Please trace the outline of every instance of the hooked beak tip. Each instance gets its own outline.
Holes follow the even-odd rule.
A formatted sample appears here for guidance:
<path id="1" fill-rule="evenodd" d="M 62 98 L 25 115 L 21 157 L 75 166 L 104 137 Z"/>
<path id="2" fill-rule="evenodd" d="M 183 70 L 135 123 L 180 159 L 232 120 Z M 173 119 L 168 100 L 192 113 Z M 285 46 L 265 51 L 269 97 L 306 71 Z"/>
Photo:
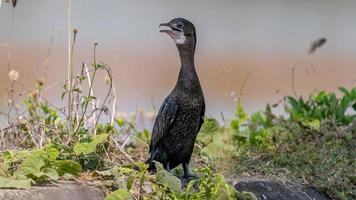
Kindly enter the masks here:
<path id="1" fill-rule="evenodd" d="M 162 26 L 168 26 L 169 28 L 169 23 L 161 23 L 160 25 L 159 23 L 159 28 Z"/>
<path id="2" fill-rule="evenodd" d="M 161 26 L 166 27 L 170 27 L 170 24 L 168 23 L 161 23 L 160 25 L 159 23 L 159 28 L 163 27 Z M 169 30 L 163 29 L 162 29 L 158 32 L 162 32 L 160 33 L 165 32 L 165 33 L 169 32 Z"/>

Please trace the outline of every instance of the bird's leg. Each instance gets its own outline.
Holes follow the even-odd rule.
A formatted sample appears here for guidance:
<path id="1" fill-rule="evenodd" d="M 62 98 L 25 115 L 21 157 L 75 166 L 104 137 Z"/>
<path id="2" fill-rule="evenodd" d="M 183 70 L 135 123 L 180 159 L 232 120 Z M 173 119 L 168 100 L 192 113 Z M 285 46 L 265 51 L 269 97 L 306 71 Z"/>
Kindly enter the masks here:
<path id="1" fill-rule="evenodd" d="M 182 164 L 184 172 L 184 174 L 183 178 L 184 178 L 188 180 L 199 178 L 197 176 L 190 174 L 189 169 L 189 165 L 188 167 L 189 163 L 187 162 L 183 163 Z"/>
<path id="2" fill-rule="evenodd" d="M 169 163 L 167 163 L 164 168 L 169 172 L 170 172 L 170 170 Z"/>
<path id="3" fill-rule="evenodd" d="M 184 178 L 189 179 L 190 175 L 189 170 L 188 163 L 184 162 L 186 163 L 182 163 L 184 172 Z"/>

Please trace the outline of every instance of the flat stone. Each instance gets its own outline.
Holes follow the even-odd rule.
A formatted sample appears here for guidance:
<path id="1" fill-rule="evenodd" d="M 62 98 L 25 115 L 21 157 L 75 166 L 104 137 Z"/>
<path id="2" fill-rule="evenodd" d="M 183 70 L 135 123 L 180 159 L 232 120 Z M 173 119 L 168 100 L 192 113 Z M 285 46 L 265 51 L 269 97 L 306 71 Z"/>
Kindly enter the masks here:
<path id="1" fill-rule="evenodd" d="M 279 180 L 270 180 L 262 179 L 254 177 L 244 178 L 239 180 L 237 184 L 235 184 L 235 188 L 239 191 L 246 191 L 251 192 L 255 194 L 259 200 L 332 200 L 327 195 L 313 187 L 289 182 L 283 182 Z"/>
<path id="2" fill-rule="evenodd" d="M 99 189 L 94 187 L 82 185 L 72 182 L 63 182 L 55 185 L 35 186 L 30 189 L 26 190 L 16 189 L 0 189 L 0 200 L 102 200 L 105 198 L 105 194 Z"/>

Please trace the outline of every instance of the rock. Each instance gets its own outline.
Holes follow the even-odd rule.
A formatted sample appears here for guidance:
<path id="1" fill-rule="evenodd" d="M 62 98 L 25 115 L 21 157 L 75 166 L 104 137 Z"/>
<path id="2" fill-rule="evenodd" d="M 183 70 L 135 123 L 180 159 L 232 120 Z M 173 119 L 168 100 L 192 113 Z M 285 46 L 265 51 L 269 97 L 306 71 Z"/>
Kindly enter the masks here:
<path id="1" fill-rule="evenodd" d="M 0 189 L 0 200 L 70 200 L 102 200 L 105 198 L 105 194 L 100 190 L 94 187 L 86 186 L 71 182 L 64 182 L 55 185 L 35 186 L 30 189 L 26 190 L 14 189 Z"/>
<path id="2" fill-rule="evenodd" d="M 238 183 L 234 187 L 239 191 L 246 191 L 251 192 L 255 194 L 259 200 L 332 200 L 327 195 L 313 187 L 289 182 L 284 183 L 279 180 L 272 180 L 274 181 L 253 177 L 249 177 L 251 178 L 246 178 L 240 179 Z"/>

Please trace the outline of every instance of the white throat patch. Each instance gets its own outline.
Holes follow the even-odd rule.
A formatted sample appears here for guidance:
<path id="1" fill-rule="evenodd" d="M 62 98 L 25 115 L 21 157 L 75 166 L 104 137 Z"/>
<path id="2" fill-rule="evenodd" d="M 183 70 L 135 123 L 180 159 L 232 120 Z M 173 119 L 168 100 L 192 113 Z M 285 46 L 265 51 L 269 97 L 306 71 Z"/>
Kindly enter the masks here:
<path id="1" fill-rule="evenodd" d="M 176 44 L 184 44 L 184 43 L 186 39 L 185 35 L 183 33 L 178 35 L 180 36 L 174 39 L 176 40 L 174 40 Z"/>

